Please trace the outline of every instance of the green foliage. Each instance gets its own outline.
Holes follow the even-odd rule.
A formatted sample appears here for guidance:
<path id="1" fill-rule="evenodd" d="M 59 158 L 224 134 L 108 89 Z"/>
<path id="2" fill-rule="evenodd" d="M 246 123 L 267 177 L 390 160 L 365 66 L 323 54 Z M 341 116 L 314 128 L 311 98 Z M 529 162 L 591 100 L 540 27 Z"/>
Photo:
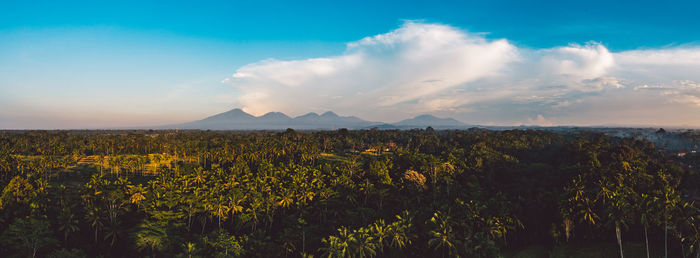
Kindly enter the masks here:
<path id="1" fill-rule="evenodd" d="M 245 253 L 241 239 L 237 239 L 236 236 L 232 235 L 227 232 L 220 230 L 212 232 L 209 236 L 204 237 L 204 242 L 208 245 L 217 250 L 216 256 L 229 257 L 242 257 Z"/>
<path id="2" fill-rule="evenodd" d="M 431 256 L 498 257 L 505 251 L 531 245 L 573 246 L 594 241 L 605 242 L 636 255 L 638 248 L 626 249 L 630 244 L 649 242 L 654 247 L 667 235 L 671 256 L 700 254 L 700 216 L 691 202 L 700 180 L 699 172 L 677 166 L 693 161 L 688 158 L 681 160 L 646 141 L 609 137 L 596 133 L 573 131 L 559 133 L 526 130 L 492 131 L 476 129 L 464 131 L 428 130 L 400 131 L 338 131 L 304 132 L 289 130 L 282 132 L 124 131 L 0 132 L 0 231 L 4 232 L 2 253 L 10 255 L 136 257 L 140 256 L 187 257 L 300 257 L 427 257 Z"/>
<path id="3" fill-rule="evenodd" d="M 16 176 L 3 188 L 2 195 L 0 198 L 0 209 L 8 210 L 26 205 L 33 201 L 37 194 L 33 186 L 24 178 L 20 176 Z"/>
<path id="4" fill-rule="evenodd" d="M 136 245 L 139 249 L 144 250 L 149 250 L 151 254 L 155 256 L 156 252 L 165 250 L 170 244 L 170 240 L 164 223 L 160 222 L 144 221 L 139 227 L 135 234 Z"/>
<path id="5" fill-rule="evenodd" d="M 12 223 L 6 231 L 2 234 L 3 244 L 9 248 L 19 250 L 31 257 L 36 257 L 41 250 L 55 245 L 58 241 L 52 237 L 52 232 L 49 228 L 49 224 L 46 220 L 31 218 L 27 219 L 19 218 Z"/>
<path id="6" fill-rule="evenodd" d="M 358 228 L 351 231 L 345 227 L 338 228 L 336 235 L 332 235 L 322 239 L 323 246 L 318 250 L 322 251 L 324 257 L 373 257 L 384 253 L 385 249 L 401 250 L 412 243 L 413 234 L 411 233 L 412 227 L 412 217 L 407 211 L 400 215 L 396 215 L 396 221 L 387 225 L 384 220 L 379 220 L 367 226 Z"/>

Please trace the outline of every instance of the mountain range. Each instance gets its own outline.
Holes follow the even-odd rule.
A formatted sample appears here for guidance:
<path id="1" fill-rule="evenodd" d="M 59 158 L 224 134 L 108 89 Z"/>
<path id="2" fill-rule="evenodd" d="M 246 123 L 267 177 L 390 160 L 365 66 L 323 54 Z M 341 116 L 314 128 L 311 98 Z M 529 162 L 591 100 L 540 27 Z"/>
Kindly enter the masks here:
<path id="1" fill-rule="evenodd" d="M 164 128 L 226 130 L 282 130 L 288 128 L 304 130 L 331 130 L 343 128 L 352 129 L 367 129 L 371 128 L 390 129 L 401 129 L 424 128 L 429 126 L 438 129 L 451 129 L 466 128 L 469 126 L 452 118 L 441 118 L 430 115 L 421 115 L 410 119 L 406 119 L 395 123 L 388 123 L 367 121 L 354 116 L 340 116 L 333 112 L 329 111 L 319 115 L 313 112 L 292 118 L 281 112 L 270 112 L 260 116 L 253 116 L 240 109 L 237 108 L 232 110 L 218 114 L 196 121 L 180 124 L 170 125 L 159 127 Z"/>

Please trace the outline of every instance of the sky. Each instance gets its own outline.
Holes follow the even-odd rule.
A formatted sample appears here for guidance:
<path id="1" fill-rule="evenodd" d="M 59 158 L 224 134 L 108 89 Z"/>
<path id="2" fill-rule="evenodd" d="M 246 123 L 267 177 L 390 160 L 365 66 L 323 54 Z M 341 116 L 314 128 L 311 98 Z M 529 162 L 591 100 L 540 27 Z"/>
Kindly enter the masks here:
<path id="1" fill-rule="evenodd" d="M 422 114 L 451 117 L 469 124 L 492 125 L 540 125 L 700 127 L 700 19 L 696 14 L 700 1 L 281 1 L 28 1 L 0 0 L 0 129 L 81 129 L 160 125 L 193 121 L 237 107 L 255 115 L 278 110 L 291 116 L 331 110 L 342 115 L 352 115 L 373 121 L 392 122 Z"/>

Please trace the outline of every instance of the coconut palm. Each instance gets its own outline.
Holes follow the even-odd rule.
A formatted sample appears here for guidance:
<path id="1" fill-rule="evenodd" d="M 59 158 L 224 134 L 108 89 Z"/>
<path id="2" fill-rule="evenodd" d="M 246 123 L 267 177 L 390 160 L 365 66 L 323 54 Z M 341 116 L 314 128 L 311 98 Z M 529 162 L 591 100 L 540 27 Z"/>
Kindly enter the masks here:
<path id="1" fill-rule="evenodd" d="M 376 239 L 377 247 L 378 248 L 380 253 L 382 253 L 389 236 L 388 234 L 389 232 L 386 224 L 384 220 L 381 219 L 371 225 L 371 230 L 374 237 Z"/>
<path id="2" fill-rule="evenodd" d="M 218 221 L 218 226 L 220 230 L 221 228 L 221 221 L 227 219 L 227 215 L 231 209 L 230 207 L 226 205 L 227 201 L 224 196 L 217 196 L 219 197 L 215 199 L 208 203 L 208 209 L 213 216 L 217 217 Z"/>
<path id="3" fill-rule="evenodd" d="M 76 217 L 76 215 L 72 213 L 70 208 L 67 206 L 62 209 L 57 218 L 59 223 L 58 226 L 58 230 L 63 233 L 64 237 L 64 243 L 67 243 L 68 239 L 71 234 L 79 231 L 79 221 Z"/>
<path id="4" fill-rule="evenodd" d="M 98 237 L 98 233 L 103 229 L 104 225 L 103 215 L 101 213 L 100 209 L 95 206 L 89 205 L 86 212 L 85 216 L 85 220 L 89 223 L 90 227 L 94 230 L 94 241 L 97 242 Z"/>
<path id="5" fill-rule="evenodd" d="M 139 225 L 139 230 L 135 234 L 136 242 L 136 246 L 140 249 L 149 249 L 152 257 L 156 257 L 156 251 L 164 248 L 166 244 L 168 237 L 166 229 L 161 224 L 149 221 L 146 221 Z"/>
<path id="6" fill-rule="evenodd" d="M 649 225 L 653 223 L 657 223 L 657 217 L 655 213 L 656 207 L 656 200 L 652 197 L 647 194 L 642 193 L 639 199 L 636 203 L 640 216 L 640 223 L 642 224 L 644 231 L 644 235 L 646 248 L 647 258 L 650 258 L 649 246 L 648 235 L 648 229 Z"/>
<path id="7" fill-rule="evenodd" d="M 354 241 L 351 242 L 352 253 L 361 258 L 364 257 L 372 257 L 376 255 L 376 245 L 375 240 L 371 233 L 370 229 L 361 228 L 356 230 L 352 233 Z"/>
<path id="8" fill-rule="evenodd" d="M 453 229 L 449 223 L 450 218 L 441 214 L 440 212 L 435 212 L 430 220 L 434 229 L 429 232 L 431 237 L 428 241 L 428 246 L 433 248 L 437 250 L 442 250 L 442 257 L 445 257 L 447 253 L 452 256 L 456 250 L 455 241 L 453 233 Z"/>

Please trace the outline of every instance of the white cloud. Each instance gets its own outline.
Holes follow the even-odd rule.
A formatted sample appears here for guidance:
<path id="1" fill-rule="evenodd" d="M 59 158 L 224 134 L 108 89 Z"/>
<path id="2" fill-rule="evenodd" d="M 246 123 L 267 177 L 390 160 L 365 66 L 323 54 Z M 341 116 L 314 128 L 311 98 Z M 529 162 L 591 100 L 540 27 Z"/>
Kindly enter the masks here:
<path id="1" fill-rule="evenodd" d="M 543 56 L 539 62 L 539 68 L 541 73 L 550 76 L 557 76 L 580 79 L 591 78 L 596 78 L 605 75 L 608 70 L 614 66 L 614 60 L 612 54 L 602 45 L 595 43 L 590 43 L 584 46 L 574 45 L 564 47 L 560 47 L 552 49 L 539 50 L 537 53 Z"/>
<path id="2" fill-rule="evenodd" d="M 570 124 L 608 124 L 620 122 L 652 124 L 656 123 L 689 124 L 684 120 L 693 119 L 700 127 L 700 90 L 695 82 L 700 80 L 700 48 L 689 47 L 611 52 L 603 45 L 595 42 L 544 49 L 519 48 L 504 39 L 491 40 L 447 25 L 408 22 L 393 31 L 348 43 L 346 51 L 338 56 L 286 61 L 270 59 L 244 66 L 223 81 L 241 92 L 235 103 L 254 115 L 272 111 L 282 111 L 294 115 L 312 111 L 332 110 L 373 120 L 392 121 L 423 113 L 452 116 L 465 122 L 487 124 L 516 124 L 534 122 L 547 126 L 553 121 Z M 663 110 L 684 115 L 664 115 L 656 105 L 666 105 Z M 650 90 L 653 86 L 664 90 Z M 616 115 L 626 117 L 617 120 Z"/>
<path id="3" fill-rule="evenodd" d="M 230 83 L 243 93 L 238 100 L 245 110 L 257 114 L 273 110 L 295 113 L 326 109 L 341 110 L 345 113 L 365 113 L 370 108 L 391 114 L 399 106 L 427 105 L 437 108 L 442 106 L 434 97 L 455 87 L 484 78 L 497 75 L 509 63 L 517 60 L 516 48 L 505 40 L 489 41 L 482 38 L 448 26 L 442 25 L 413 23 L 409 22 L 400 28 L 389 33 L 365 38 L 349 44 L 345 54 L 332 57 L 289 61 L 267 60 L 245 66 L 236 71 Z M 452 105 L 459 103 L 449 100 Z M 333 99 L 327 96 L 340 96 Z"/>
<path id="4" fill-rule="evenodd" d="M 551 126 L 555 124 L 551 121 L 545 118 L 543 115 L 539 114 L 538 114 L 535 119 L 528 119 L 528 121 L 527 125 L 547 126 Z"/>
<path id="5" fill-rule="evenodd" d="M 696 65 L 700 64 L 700 51 L 695 47 L 682 47 L 677 48 L 654 50 L 654 49 L 626 51 L 615 55 L 615 57 L 622 65 L 630 65 L 669 66 Z"/>

